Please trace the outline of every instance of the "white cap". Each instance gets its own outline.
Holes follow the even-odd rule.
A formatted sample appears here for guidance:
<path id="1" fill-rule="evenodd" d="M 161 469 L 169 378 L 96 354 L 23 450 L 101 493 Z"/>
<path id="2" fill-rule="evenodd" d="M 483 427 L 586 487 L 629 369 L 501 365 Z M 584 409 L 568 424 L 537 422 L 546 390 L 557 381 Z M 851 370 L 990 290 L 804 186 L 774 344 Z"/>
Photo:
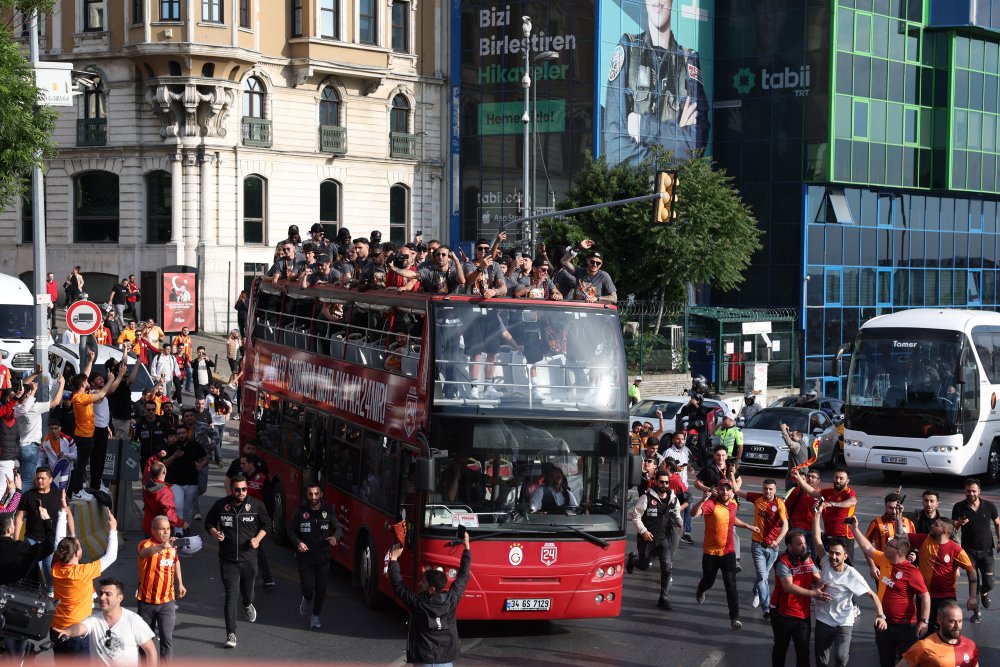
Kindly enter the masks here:
<path id="1" fill-rule="evenodd" d="M 636 376 L 634 381 L 639 382 L 640 382 L 643 380 L 642 376 Z"/>

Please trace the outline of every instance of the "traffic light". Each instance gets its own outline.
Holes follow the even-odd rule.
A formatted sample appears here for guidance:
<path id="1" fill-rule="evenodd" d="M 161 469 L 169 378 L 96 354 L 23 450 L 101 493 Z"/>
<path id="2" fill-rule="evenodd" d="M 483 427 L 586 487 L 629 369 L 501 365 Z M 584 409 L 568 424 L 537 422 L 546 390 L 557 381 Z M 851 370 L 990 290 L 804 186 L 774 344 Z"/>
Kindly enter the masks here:
<path id="1" fill-rule="evenodd" d="M 652 217 L 652 224 L 666 224 L 676 219 L 676 212 L 675 208 L 676 198 L 677 172 L 673 171 L 663 171 L 656 173 L 654 193 L 661 195 L 654 202 Z"/>

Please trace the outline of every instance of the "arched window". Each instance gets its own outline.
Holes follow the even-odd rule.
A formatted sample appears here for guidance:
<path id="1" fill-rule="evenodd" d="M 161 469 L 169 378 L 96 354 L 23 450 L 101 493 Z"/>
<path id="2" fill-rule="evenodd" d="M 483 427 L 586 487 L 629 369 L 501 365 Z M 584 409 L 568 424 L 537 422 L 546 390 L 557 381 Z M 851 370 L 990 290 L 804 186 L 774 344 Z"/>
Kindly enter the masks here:
<path id="1" fill-rule="evenodd" d="M 93 82 L 85 86 L 83 96 L 83 118 L 78 120 L 78 146 L 102 146 L 107 144 L 107 110 L 106 93 L 101 78 L 95 78 Z"/>
<path id="2" fill-rule="evenodd" d="M 266 196 L 264 179 L 256 175 L 250 175 L 243 180 L 243 218 L 244 222 L 243 239 L 245 244 L 265 244 L 265 207 Z"/>
<path id="3" fill-rule="evenodd" d="M 172 233 L 171 220 L 172 201 L 171 176 L 167 171 L 156 171 L 149 173 L 146 177 L 146 204 L 147 242 L 151 244 L 164 244 L 170 242 Z"/>
<path id="4" fill-rule="evenodd" d="M 340 119 L 341 109 L 341 99 L 339 94 L 333 86 L 326 86 L 322 92 L 320 104 L 320 124 L 328 126 L 337 126 L 341 125 Z"/>
<path id="5" fill-rule="evenodd" d="M 406 97 L 399 93 L 393 99 L 390 114 L 390 157 L 416 159 L 416 137 L 409 133 L 411 107 Z"/>
<path id="6" fill-rule="evenodd" d="M 390 190 L 390 236 L 389 241 L 395 244 L 404 244 L 409 236 L 410 196 L 409 189 L 403 184 L 394 184 Z"/>
<path id="7" fill-rule="evenodd" d="M 334 86 L 326 86 L 322 92 L 320 103 L 320 151 L 336 154 L 345 154 L 347 149 L 347 137 L 346 130 L 341 121 L 341 98 Z"/>
<path id="8" fill-rule="evenodd" d="M 323 225 L 326 239 L 335 240 L 340 226 L 340 195 L 341 185 L 337 181 L 327 180 L 320 183 L 320 209 L 319 222 Z"/>
<path id="9" fill-rule="evenodd" d="M 249 77 L 244 84 L 243 101 L 243 116 L 251 118 L 264 118 L 264 106 L 266 91 L 260 79 L 256 77 Z"/>
<path id="10" fill-rule="evenodd" d="M 410 105 L 407 99 L 404 95 L 399 94 L 393 98 L 390 122 L 392 132 L 405 133 L 409 133 L 409 125 Z"/>
<path id="11" fill-rule="evenodd" d="M 119 177 L 115 174 L 103 171 L 84 172 L 74 177 L 74 243 L 119 243 Z"/>

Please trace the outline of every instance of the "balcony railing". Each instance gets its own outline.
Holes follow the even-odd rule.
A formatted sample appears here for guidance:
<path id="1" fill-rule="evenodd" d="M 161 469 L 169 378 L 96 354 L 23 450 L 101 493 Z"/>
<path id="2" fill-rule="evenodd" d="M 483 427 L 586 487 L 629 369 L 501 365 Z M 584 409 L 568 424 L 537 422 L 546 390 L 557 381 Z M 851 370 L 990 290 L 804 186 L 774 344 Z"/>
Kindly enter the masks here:
<path id="1" fill-rule="evenodd" d="M 347 150 L 347 139 L 346 128 L 340 126 L 324 125 L 319 126 L 320 140 L 320 148 L 321 152 L 330 153 L 340 155 L 346 154 Z"/>
<path id="2" fill-rule="evenodd" d="M 78 119 L 77 124 L 77 146 L 103 146 L 107 144 L 107 118 L 90 118 L 88 119 Z"/>
<path id="3" fill-rule="evenodd" d="M 242 143 L 246 146 L 250 146 L 270 148 L 272 145 L 272 133 L 271 120 L 251 117 L 244 117 L 242 120 Z"/>
<path id="4" fill-rule="evenodd" d="M 390 132 L 390 157 L 397 158 L 416 159 L 416 135 L 407 133 Z"/>

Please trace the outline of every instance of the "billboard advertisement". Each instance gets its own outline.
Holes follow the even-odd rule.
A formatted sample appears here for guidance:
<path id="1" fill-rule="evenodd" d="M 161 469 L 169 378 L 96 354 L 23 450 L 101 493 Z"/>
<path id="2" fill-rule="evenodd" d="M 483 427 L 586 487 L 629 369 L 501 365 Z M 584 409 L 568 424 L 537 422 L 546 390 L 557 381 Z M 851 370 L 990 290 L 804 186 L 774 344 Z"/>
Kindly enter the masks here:
<path id="1" fill-rule="evenodd" d="M 610 164 L 637 163 L 652 156 L 655 147 L 660 147 L 683 159 L 700 150 L 708 152 L 711 131 L 713 78 L 714 0 L 604 0 L 600 5 L 599 76 L 599 104 L 601 111 L 599 135 L 599 153 L 605 156 Z"/>
<path id="2" fill-rule="evenodd" d="M 168 333 L 181 331 L 184 326 L 193 331 L 197 330 L 196 301 L 197 277 L 195 272 L 172 272 L 164 271 L 162 278 L 163 330 Z"/>

